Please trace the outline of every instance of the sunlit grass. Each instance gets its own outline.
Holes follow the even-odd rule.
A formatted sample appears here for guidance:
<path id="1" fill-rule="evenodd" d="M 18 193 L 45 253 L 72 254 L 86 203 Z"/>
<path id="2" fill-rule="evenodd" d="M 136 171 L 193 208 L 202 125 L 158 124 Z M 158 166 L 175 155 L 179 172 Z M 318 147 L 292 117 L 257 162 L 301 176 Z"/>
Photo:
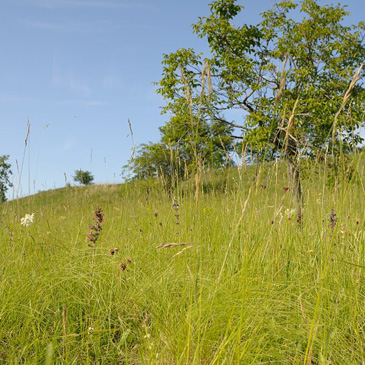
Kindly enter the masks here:
<path id="1" fill-rule="evenodd" d="M 147 364 L 226 363 L 307 363 L 360 364 L 365 362 L 365 293 L 364 289 L 365 257 L 364 250 L 365 230 L 363 172 L 361 167 L 355 179 L 333 185 L 325 184 L 323 173 L 310 171 L 304 183 L 305 203 L 301 225 L 297 220 L 291 192 L 283 189 L 290 185 L 282 168 L 269 163 L 260 173 L 256 167 L 204 176 L 198 202 L 193 183 L 185 182 L 173 193 L 166 193 L 158 185 L 150 186 L 145 182 L 120 186 L 97 186 L 59 189 L 1 205 L 0 330 L 0 360 L 9 363 L 143 363 Z M 102 232 L 94 248 L 88 247 L 87 234 L 94 212 L 100 204 L 105 214 Z M 34 213 L 34 224 L 24 228 L 20 223 L 21 217 Z M 165 248 L 156 248 L 162 243 L 180 244 Z M 336 225 L 330 224 L 331 211 L 335 213 Z M 119 248 L 118 253 L 110 254 L 110 248 Z"/>

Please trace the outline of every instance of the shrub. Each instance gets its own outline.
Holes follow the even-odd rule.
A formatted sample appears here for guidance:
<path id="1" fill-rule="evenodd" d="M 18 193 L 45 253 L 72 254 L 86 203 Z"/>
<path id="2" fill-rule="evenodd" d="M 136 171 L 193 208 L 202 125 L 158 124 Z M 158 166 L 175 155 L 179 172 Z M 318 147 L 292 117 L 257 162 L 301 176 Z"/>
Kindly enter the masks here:
<path id="1" fill-rule="evenodd" d="M 88 171 L 84 171 L 80 169 L 75 171 L 74 181 L 77 182 L 79 182 L 84 185 L 90 185 L 94 179 L 93 175 Z"/>

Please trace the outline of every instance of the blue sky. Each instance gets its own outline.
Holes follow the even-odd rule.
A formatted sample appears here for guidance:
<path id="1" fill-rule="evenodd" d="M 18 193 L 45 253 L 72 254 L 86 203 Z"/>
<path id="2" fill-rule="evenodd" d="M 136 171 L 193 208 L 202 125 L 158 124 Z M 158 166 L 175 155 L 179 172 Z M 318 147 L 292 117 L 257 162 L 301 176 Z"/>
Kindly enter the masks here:
<path id="1" fill-rule="evenodd" d="M 132 124 L 136 144 L 159 140 L 158 126 L 163 125 L 167 117 L 160 115 L 160 107 L 164 103 L 152 83 L 161 79 L 163 54 L 190 47 L 207 52 L 206 44 L 192 33 L 191 24 L 196 22 L 199 16 L 209 15 L 209 0 L 63 0 L 0 0 L 0 155 L 9 154 L 15 188 L 7 194 L 11 199 L 18 192 L 22 195 L 65 185 L 65 177 L 72 184 L 74 171 L 79 168 L 91 171 L 97 183 L 122 183 L 121 168 L 129 160 L 133 143 L 129 134 L 128 117 Z M 259 22 L 259 13 L 273 6 L 272 0 L 241 0 L 245 8 L 242 18 L 249 23 Z M 353 14 L 349 19 L 352 24 L 364 19 L 365 11 L 364 0 L 348 0 L 340 2 L 347 5 Z M 24 140 L 26 136 L 28 119 L 30 123 L 29 143 L 24 155 Z"/>

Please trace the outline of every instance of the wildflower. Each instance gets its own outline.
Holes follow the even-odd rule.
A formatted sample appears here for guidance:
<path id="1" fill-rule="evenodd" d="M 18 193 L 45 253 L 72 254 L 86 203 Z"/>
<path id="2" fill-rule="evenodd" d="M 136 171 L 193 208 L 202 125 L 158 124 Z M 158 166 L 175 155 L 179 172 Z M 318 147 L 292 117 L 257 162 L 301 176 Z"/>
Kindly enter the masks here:
<path id="1" fill-rule="evenodd" d="M 94 328 L 93 327 L 89 327 L 88 329 L 88 333 L 89 335 L 93 333 L 94 332 Z"/>
<path id="2" fill-rule="evenodd" d="M 34 222 L 34 217 L 35 213 L 30 214 L 26 214 L 25 217 L 21 218 L 21 225 L 28 227 L 32 225 Z"/>
<path id="3" fill-rule="evenodd" d="M 157 219 L 158 215 L 158 212 L 156 211 L 155 210 L 154 215 Z"/>
<path id="4" fill-rule="evenodd" d="M 330 219 L 330 226 L 332 230 L 332 232 L 333 232 L 335 228 L 337 223 L 337 219 L 335 210 L 333 208 L 332 211 L 331 210 L 329 221 Z"/>
<path id="5" fill-rule="evenodd" d="M 93 244 L 95 244 L 101 232 L 102 228 L 101 223 L 104 223 L 104 218 L 103 220 L 104 215 L 100 206 L 99 206 L 97 210 L 94 213 L 95 218 L 94 219 L 94 225 L 90 225 L 87 227 L 91 230 L 88 233 L 87 239 L 92 243 L 88 246 L 93 248 Z"/>
<path id="6" fill-rule="evenodd" d="M 264 191 L 265 190 L 267 186 L 266 185 L 262 185 L 261 187 Z"/>
<path id="7" fill-rule="evenodd" d="M 127 257 L 126 262 L 120 263 L 119 266 L 122 271 L 125 271 L 127 269 L 127 265 L 131 264 L 132 262 L 130 258 L 128 258 Z"/>
<path id="8" fill-rule="evenodd" d="M 119 249 L 117 248 L 112 248 L 109 250 L 109 254 L 112 255 L 113 255 L 119 251 Z"/>
<path id="9" fill-rule="evenodd" d="M 175 200 L 174 203 L 172 206 L 174 208 L 175 212 L 175 217 L 176 219 L 175 224 L 178 225 L 180 224 L 179 219 L 180 218 L 179 211 L 179 205 Z"/>
<path id="10" fill-rule="evenodd" d="M 285 211 L 285 215 L 286 215 L 288 220 L 289 220 L 291 219 L 293 214 L 295 213 L 295 209 L 286 209 Z"/>
<path id="11" fill-rule="evenodd" d="M 289 191 L 289 187 L 283 187 L 283 189 L 285 192 Z"/>

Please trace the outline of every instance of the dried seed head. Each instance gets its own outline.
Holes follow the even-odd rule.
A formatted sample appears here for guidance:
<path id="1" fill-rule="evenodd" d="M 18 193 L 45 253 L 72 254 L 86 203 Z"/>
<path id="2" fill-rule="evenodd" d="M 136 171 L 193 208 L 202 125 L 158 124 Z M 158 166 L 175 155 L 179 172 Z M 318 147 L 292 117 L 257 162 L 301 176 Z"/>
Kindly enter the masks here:
<path id="1" fill-rule="evenodd" d="M 109 254 L 112 255 L 113 255 L 119 251 L 119 249 L 117 248 L 112 248 L 109 250 Z"/>

